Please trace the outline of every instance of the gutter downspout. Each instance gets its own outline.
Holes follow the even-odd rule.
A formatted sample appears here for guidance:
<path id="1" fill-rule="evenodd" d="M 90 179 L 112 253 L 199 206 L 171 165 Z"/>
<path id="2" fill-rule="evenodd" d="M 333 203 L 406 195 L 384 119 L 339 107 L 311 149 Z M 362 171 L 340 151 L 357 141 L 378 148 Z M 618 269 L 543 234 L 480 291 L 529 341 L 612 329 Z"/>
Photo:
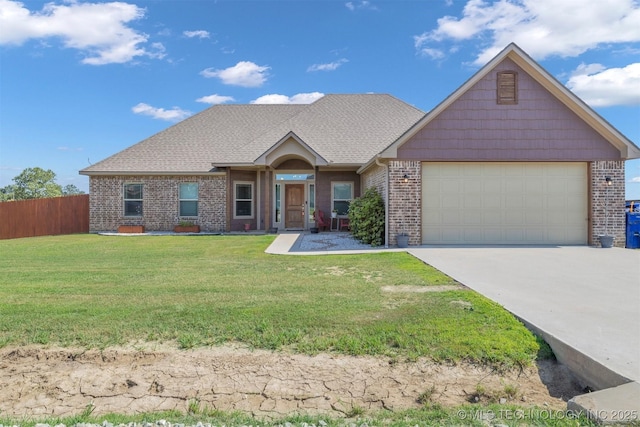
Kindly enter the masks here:
<path id="1" fill-rule="evenodd" d="M 378 154 L 375 159 L 375 164 L 385 169 L 385 201 L 384 199 L 385 205 L 385 248 L 389 248 L 389 207 L 388 203 L 389 199 L 389 180 L 388 165 L 384 164 L 379 161 L 380 155 Z"/>

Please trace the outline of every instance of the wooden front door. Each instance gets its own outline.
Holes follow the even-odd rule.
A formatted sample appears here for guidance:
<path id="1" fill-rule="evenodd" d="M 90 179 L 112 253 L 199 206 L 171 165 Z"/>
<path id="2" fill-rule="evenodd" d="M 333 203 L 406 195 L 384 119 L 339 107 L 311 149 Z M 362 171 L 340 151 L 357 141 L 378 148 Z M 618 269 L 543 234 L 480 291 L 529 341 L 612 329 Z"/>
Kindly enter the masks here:
<path id="1" fill-rule="evenodd" d="M 304 224 L 305 207 L 304 198 L 304 184 L 285 184 L 285 228 L 293 228 L 304 229 Z"/>

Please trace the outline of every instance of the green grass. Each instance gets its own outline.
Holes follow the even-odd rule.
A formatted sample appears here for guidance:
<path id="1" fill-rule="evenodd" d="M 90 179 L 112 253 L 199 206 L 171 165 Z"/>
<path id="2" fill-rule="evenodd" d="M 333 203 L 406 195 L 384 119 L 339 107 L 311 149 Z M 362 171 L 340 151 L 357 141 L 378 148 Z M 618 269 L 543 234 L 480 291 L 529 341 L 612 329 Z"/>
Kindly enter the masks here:
<path id="1" fill-rule="evenodd" d="M 348 418 L 335 418 L 324 416 L 293 415 L 274 419 L 260 419 L 238 412 L 225 412 L 201 406 L 196 400 L 189 403 L 189 410 L 186 414 L 176 411 L 130 415 L 113 414 L 94 417 L 90 406 L 77 416 L 62 418 L 25 419 L 19 420 L 0 417 L 0 425 L 19 425 L 23 427 L 32 427 L 39 423 L 54 425 L 62 424 L 69 426 L 81 423 L 102 424 L 104 420 L 114 425 L 134 423 L 138 425 L 152 424 L 163 419 L 172 424 L 195 425 L 200 422 L 214 426 L 261 426 L 265 427 L 290 425 L 292 427 L 315 426 L 331 427 L 336 426 L 381 426 L 394 427 L 419 426 L 487 426 L 490 419 L 492 425 L 523 426 L 574 427 L 581 426 L 594 427 L 598 425 L 594 420 L 568 412 L 541 408 L 521 407 L 510 405 L 467 405 L 454 408 L 446 408 L 435 405 L 426 405 L 418 409 L 395 411 L 382 411 L 364 415 L 360 409 L 355 407 L 353 416 Z M 629 425 L 640 425 L 636 422 Z"/>
<path id="2" fill-rule="evenodd" d="M 462 290 L 430 293 L 390 293 L 381 291 L 381 286 L 404 285 L 430 286 L 452 283 L 451 279 L 405 253 L 386 253 L 344 256 L 278 256 L 263 253 L 274 236 L 169 236 L 113 237 L 93 235 L 75 235 L 0 241 L 0 346 L 36 344 L 101 348 L 144 341 L 176 342 L 182 349 L 239 341 L 255 348 L 281 349 L 312 354 L 325 351 L 356 355 L 382 355 L 411 358 L 426 356 L 438 361 L 472 361 L 498 367 L 528 365 L 545 346 L 517 320 L 498 305 L 471 291 Z M 471 302 L 470 309 L 451 301 Z"/>

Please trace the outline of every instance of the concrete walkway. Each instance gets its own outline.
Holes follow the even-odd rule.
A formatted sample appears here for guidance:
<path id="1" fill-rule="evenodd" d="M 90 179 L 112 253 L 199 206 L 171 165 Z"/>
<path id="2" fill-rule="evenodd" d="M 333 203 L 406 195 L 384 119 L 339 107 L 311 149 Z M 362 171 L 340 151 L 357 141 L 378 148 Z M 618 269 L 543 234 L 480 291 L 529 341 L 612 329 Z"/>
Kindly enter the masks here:
<path id="1" fill-rule="evenodd" d="M 590 415 L 603 422 L 615 421 L 617 415 L 630 415 L 625 420 L 640 419 L 640 251 L 616 248 L 606 249 L 581 246 L 549 247 L 496 246 L 492 247 L 431 247 L 423 246 L 406 249 L 409 253 L 483 295 L 502 305 L 548 342 L 561 363 L 567 365 L 586 386 L 599 391 L 574 398 L 568 405 L 569 410 L 588 410 Z M 283 234 L 278 237 L 266 252 L 272 253 L 309 255 L 351 253 L 356 251 L 330 251 L 288 252 L 298 238 L 298 234 Z"/>

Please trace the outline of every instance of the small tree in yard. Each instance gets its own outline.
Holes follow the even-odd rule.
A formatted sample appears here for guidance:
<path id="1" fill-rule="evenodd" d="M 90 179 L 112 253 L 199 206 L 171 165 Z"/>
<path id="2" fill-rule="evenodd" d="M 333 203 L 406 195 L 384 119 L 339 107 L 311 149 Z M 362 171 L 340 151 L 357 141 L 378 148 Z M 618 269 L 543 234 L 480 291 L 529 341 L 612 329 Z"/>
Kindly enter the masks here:
<path id="1" fill-rule="evenodd" d="M 354 237 L 362 242 L 370 244 L 373 246 L 381 246 L 384 242 L 385 220 L 385 211 L 384 202 L 381 196 L 375 188 L 369 188 L 362 196 L 353 200 L 350 204 L 348 212 L 351 230 Z"/>

